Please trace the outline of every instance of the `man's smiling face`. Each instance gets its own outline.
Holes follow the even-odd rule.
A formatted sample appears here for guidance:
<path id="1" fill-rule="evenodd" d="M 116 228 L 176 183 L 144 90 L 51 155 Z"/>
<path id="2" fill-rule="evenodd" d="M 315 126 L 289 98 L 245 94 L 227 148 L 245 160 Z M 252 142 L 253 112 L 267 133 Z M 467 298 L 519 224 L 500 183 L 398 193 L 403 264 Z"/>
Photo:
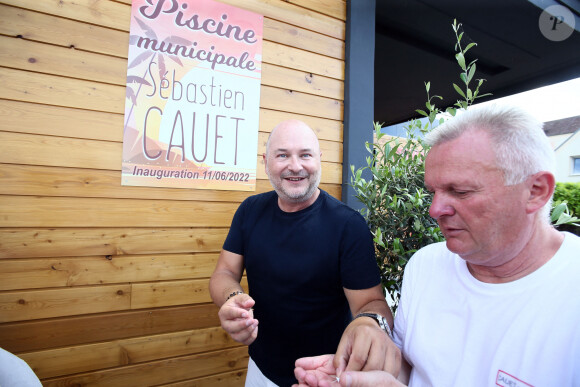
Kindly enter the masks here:
<path id="1" fill-rule="evenodd" d="M 266 172 L 272 185 L 278 194 L 280 201 L 294 204 L 301 203 L 311 204 L 310 202 L 319 185 L 321 173 L 321 155 L 318 140 L 310 128 L 299 121 L 286 121 L 276 127 L 270 137 L 264 159 Z"/>

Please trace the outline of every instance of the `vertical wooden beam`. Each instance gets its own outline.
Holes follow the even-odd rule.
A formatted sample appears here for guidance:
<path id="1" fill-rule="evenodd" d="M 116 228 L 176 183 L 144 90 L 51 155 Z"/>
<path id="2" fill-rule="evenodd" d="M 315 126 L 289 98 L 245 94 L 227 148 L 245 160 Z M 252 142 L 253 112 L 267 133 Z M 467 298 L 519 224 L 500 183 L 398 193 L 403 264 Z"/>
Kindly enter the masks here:
<path id="1" fill-rule="evenodd" d="M 372 141 L 374 112 L 374 68 L 375 34 L 375 14 L 376 0 L 348 0 L 347 5 L 346 38 L 345 91 L 344 114 L 343 172 L 342 177 L 342 201 L 351 207 L 357 209 L 362 208 L 362 204 L 355 198 L 354 191 L 350 185 L 350 166 L 354 165 L 355 169 L 366 165 L 366 158 L 368 154 L 365 148 L 365 141 Z"/>

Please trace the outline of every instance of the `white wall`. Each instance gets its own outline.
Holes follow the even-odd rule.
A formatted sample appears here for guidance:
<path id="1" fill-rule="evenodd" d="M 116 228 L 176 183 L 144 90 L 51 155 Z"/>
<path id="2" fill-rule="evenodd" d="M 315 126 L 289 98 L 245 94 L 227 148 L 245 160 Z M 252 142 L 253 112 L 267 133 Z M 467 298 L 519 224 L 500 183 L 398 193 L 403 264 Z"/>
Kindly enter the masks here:
<path id="1" fill-rule="evenodd" d="M 556 149 L 556 180 L 559 182 L 580 182 L 580 174 L 572 175 L 572 163 L 573 157 L 580 157 L 580 130 L 578 130 L 566 141 L 564 143 L 558 142 L 560 144 Z"/>

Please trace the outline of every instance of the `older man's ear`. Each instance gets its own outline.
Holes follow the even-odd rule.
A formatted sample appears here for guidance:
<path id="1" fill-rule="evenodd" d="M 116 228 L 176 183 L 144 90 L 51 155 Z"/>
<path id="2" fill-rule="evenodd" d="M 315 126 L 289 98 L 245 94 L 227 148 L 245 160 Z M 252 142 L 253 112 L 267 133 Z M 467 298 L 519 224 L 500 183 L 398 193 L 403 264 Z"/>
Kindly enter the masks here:
<path id="1" fill-rule="evenodd" d="M 528 194 L 526 209 L 528 214 L 531 214 L 541 210 L 549 201 L 553 194 L 555 187 L 555 176 L 551 173 L 544 170 L 533 175 L 528 178 L 528 184 L 529 196 Z"/>

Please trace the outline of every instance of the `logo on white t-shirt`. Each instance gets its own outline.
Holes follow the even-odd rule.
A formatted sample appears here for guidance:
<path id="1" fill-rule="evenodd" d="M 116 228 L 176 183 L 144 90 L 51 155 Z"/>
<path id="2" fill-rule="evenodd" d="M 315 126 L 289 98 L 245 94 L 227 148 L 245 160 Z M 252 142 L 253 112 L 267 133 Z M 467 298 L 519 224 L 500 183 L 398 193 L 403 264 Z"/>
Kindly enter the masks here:
<path id="1" fill-rule="evenodd" d="M 525 382 L 499 369 L 496 379 L 496 385 L 503 387 L 527 387 L 525 386 L 533 387 L 532 385 Z"/>

